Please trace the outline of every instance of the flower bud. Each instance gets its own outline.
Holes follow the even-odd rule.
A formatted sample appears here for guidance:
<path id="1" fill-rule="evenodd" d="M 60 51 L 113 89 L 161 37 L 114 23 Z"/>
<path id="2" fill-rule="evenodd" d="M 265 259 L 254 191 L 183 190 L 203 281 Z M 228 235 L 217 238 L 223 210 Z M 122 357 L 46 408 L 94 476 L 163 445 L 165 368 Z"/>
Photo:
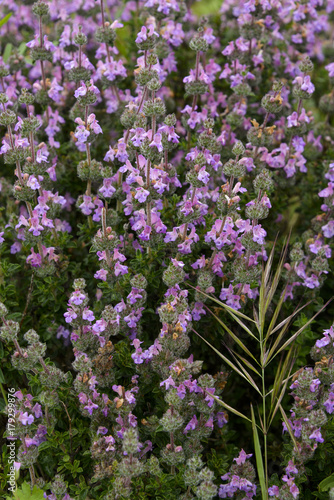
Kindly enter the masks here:
<path id="1" fill-rule="evenodd" d="M 303 61 L 299 64 L 299 69 L 304 73 L 312 73 L 314 66 L 309 56 L 306 56 Z"/>
<path id="2" fill-rule="evenodd" d="M 33 4 L 32 9 L 33 14 L 37 16 L 41 16 L 48 15 L 49 13 L 49 6 L 44 2 L 40 0 L 39 1 Z"/>
<path id="3" fill-rule="evenodd" d="M 245 148 L 242 142 L 238 140 L 239 141 L 236 141 L 232 149 L 232 153 L 236 156 L 240 156 L 245 152 Z"/>

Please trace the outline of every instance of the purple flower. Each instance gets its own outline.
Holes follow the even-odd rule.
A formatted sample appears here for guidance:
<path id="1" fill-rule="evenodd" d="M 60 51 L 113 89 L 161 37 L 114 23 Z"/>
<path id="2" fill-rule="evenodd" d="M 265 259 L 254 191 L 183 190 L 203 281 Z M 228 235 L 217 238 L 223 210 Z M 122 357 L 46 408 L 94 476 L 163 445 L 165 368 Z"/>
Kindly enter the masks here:
<path id="1" fill-rule="evenodd" d="M 134 287 L 133 287 L 130 293 L 127 297 L 127 301 L 128 300 L 130 304 L 134 304 L 137 302 L 138 298 L 139 300 L 143 298 L 142 292 L 145 290 L 138 289 Z"/>
<path id="2" fill-rule="evenodd" d="M 32 415 L 28 415 L 28 412 L 24 412 L 24 413 L 21 412 L 18 419 L 24 426 L 28 424 L 29 425 L 31 425 L 32 424 L 34 420 L 34 416 Z"/>
<path id="3" fill-rule="evenodd" d="M 226 425 L 228 421 L 224 412 L 217 412 L 216 416 L 217 422 L 218 427 L 221 428 L 225 425 Z"/>
<path id="4" fill-rule="evenodd" d="M 85 143 L 90 134 L 90 132 L 86 129 L 84 125 L 80 125 L 80 126 L 76 128 L 75 134 L 74 134 L 77 139 L 79 143 Z"/>
<path id="5" fill-rule="evenodd" d="M 196 415 L 194 415 L 188 423 L 183 432 L 185 434 L 186 434 L 190 431 L 188 430 L 195 430 L 198 424 L 198 421 Z"/>
<path id="6" fill-rule="evenodd" d="M 40 186 L 38 179 L 35 176 L 31 175 L 28 180 L 27 182 L 27 186 L 34 190 L 37 190 L 41 188 L 41 184 Z M 41 176 L 37 176 L 40 177 L 42 181 L 43 179 L 43 177 Z"/>
<path id="7" fill-rule="evenodd" d="M 156 147 L 160 153 L 161 152 L 163 151 L 163 147 L 161 142 L 162 138 L 162 136 L 160 133 L 156 133 L 152 141 L 149 145 L 151 147 Z"/>
<path id="8" fill-rule="evenodd" d="M 212 407 L 214 403 L 214 398 L 210 395 L 213 395 L 215 391 L 215 388 L 206 388 L 206 395 L 205 400 L 208 404 L 209 409 L 210 408 Z"/>
<path id="9" fill-rule="evenodd" d="M 96 208 L 95 207 L 94 203 L 92 203 L 92 200 L 90 196 L 84 195 L 83 198 L 84 201 L 83 202 L 79 207 L 81 209 L 82 213 L 86 215 L 90 215 L 92 213 L 92 209 Z"/>
<path id="10" fill-rule="evenodd" d="M 311 81 L 310 77 L 311 76 L 307 75 L 303 77 L 302 76 L 298 76 L 294 79 L 292 83 L 298 85 L 301 89 L 302 90 L 307 92 L 310 94 L 312 94 L 314 92 L 315 88 Z"/>
<path id="11" fill-rule="evenodd" d="M 137 43 L 141 43 L 147 40 L 148 37 L 152 37 L 153 35 L 158 36 L 160 36 L 154 30 L 154 26 L 153 24 L 149 24 L 147 27 L 145 26 L 142 27 L 140 32 L 137 35 L 137 37 L 135 41 Z"/>
<path id="12" fill-rule="evenodd" d="M 334 411 L 334 392 L 330 392 L 328 398 L 324 403 L 326 410 L 329 414 L 332 414 Z"/>
<path id="13" fill-rule="evenodd" d="M 205 310 L 202 302 L 195 302 L 194 306 L 192 310 L 192 316 L 194 321 L 199 321 L 201 317 L 201 315 L 206 315 L 206 311 Z"/>
<path id="14" fill-rule="evenodd" d="M 147 202 L 146 201 L 147 197 L 149 196 L 150 192 L 142 187 L 138 187 L 137 189 L 136 187 L 136 193 L 134 197 L 141 203 Z"/>
<path id="15" fill-rule="evenodd" d="M 316 346 L 319 348 L 327 346 L 329 344 L 334 342 L 334 333 L 333 324 L 329 329 L 324 331 L 324 337 L 321 339 L 316 341 Z"/>
<path id="16" fill-rule="evenodd" d="M 291 459 L 288 463 L 287 468 L 286 466 L 285 470 L 288 475 L 294 474 L 298 474 L 298 470 L 293 461 Z"/>
<path id="17" fill-rule="evenodd" d="M 260 224 L 253 227 L 253 241 L 262 245 L 264 244 L 264 239 L 267 234 Z"/>
<path id="18" fill-rule="evenodd" d="M 82 392 L 78 394 L 78 396 L 80 403 L 84 404 L 85 403 L 86 403 L 88 399 L 86 394 Z"/>
<path id="19" fill-rule="evenodd" d="M 329 65 L 325 66 L 325 68 L 329 73 L 329 77 L 334 77 L 334 63 L 330 63 Z"/>
<path id="20" fill-rule="evenodd" d="M 113 446 L 115 443 L 115 438 L 114 440 L 113 436 L 109 435 L 110 436 L 105 436 L 105 443 L 108 444 L 108 448 L 107 446 L 106 451 L 114 451 L 115 449 L 115 447 Z"/>
<path id="21" fill-rule="evenodd" d="M 91 322 L 95 320 L 95 319 L 94 315 L 92 311 L 86 308 L 85 308 L 82 315 L 83 319 Z"/>
<path id="22" fill-rule="evenodd" d="M 268 490 L 269 496 L 278 496 L 279 494 L 279 487 L 275 485 L 271 487 Z"/>
<path id="23" fill-rule="evenodd" d="M 181 400 L 184 399 L 184 398 L 186 394 L 186 388 L 182 383 L 181 385 L 177 387 L 177 394 L 178 396 Z"/>
<path id="24" fill-rule="evenodd" d="M 88 85 L 87 85 L 83 82 L 81 86 L 75 91 L 74 96 L 77 98 L 83 96 L 87 95 L 87 91 L 93 92 L 97 96 L 100 92 L 98 88 L 94 85 L 92 80 L 91 79 Z"/>
<path id="25" fill-rule="evenodd" d="M 83 408 L 86 409 L 89 413 L 91 416 L 93 412 L 93 410 L 98 408 L 98 405 L 92 402 L 91 399 L 88 399 L 88 402 L 87 405 Z"/>
<path id="26" fill-rule="evenodd" d="M 330 220 L 326 225 L 322 226 L 323 233 L 326 238 L 330 238 L 334 236 L 334 220 Z"/>
<path id="27" fill-rule="evenodd" d="M 92 326 L 92 330 L 94 333 L 95 334 L 101 333 L 105 330 L 107 326 L 107 322 L 102 318 L 102 319 L 96 321 L 96 323 Z"/>
<path id="28" fill-rule="evenodd" d="M 234 50 L 235 46 L 234 48 L 234 43 L 232 40 L 231 43 L 230 41 L 228 45 L 222 52 L 222 54 L 226 56 L 231 55 Z"/>
<path id="29" fill-rule="evenodd" d="M 322 384 L 321 383 L 319 379 L 316 379 L 312 380 L 312 381 L 310 385 L 310 392 L 314 393 L 318 387 L 318 386 Z"/>
<path id="30" fill-rule="evenodd" d="M 238 457 L 233 459 L 237 464 L 237 465 L 241 465 L 245 463 L 248 458 L 252 457 L 252 454 L 246 454 L 246 452 L 242 449 L 240 452 Z"/>
<path id="31" fill-rule="evenodd" d="M 70 323 L 75 319 L 77 318 L 77 314 L 71 309 L 64 314 L 64 315 L 66 323 Z"/>
<path id="32" fill-rule="evenodd" d="M 33 412 L 36 418 L 38 418 L 42 417 L 42 412 L 41 408 L 42 408 L 40 404 L 36 403 L 32 409 Z"/>
<path id="33" fill-rule="evenodd" d="M 174 379 L 170 376 L 169 378 L 160 383 L 160 387 L 162 387 L 164 385 L 166 390 L 167 390 L 171 387 L 175 387 L 175 383 Z"/>
<path id="34" fill-rule="evenodd" d="M 324 438 L 323 440 L 321 433 L 321 429 L 320 428 L 316 430 L 309 436 L 309 439 L 315 439 L 317 442 L 322 443 L 324 442 Z"/>
<path id="35" fill-rule="evenodd" d="M 106 281 L 108 273 L 108 271 L 104 269 L 99 269 L 94 275 L 95 278 L 98 279 L 103 280 L 101 281 Z"/>
<path id="36" fill-rule="evenodd" d="M 115 272 L 115 276 L 123 275 L 128 273 L 128 267 L 124 265 L 121 265 L 120 262 L 117 261 L 115 265 L 114 272 Z"/>
<path id="37" fill-rule="evenodd" d="M 97 434 L 101 434 L 103 435 L 107 434 L 108 430 L 106 427 L 99 426 L 97 432 Z"/>
<path id="38" fill-rule="evenodd" d="M 85 299 L 86 298 L 84 294 L 82 294 L 80 290 L 75 290 L 71 295 L 70 300 L 69 298 L 69 303 L 72 303 L 76 305 L 80 305 Z"/>
<path id="39" fill-rule="evenodd" d="M 67 339 L 70 333 L 71 332 L 63 327 L 62 325 L 58 327 L 57 332 L 57 338 L 64 337 L 62 338 Z"/>
<path id="40" fill-rule="evenodd" d="M 112 178 L 107 178 L 103 180 L 103 185 L 99 190 L 99 191 L 105 198 L 109 198 L 113 196 L 113 195 L 116 191 L 112 184 Z"/>
<path id="41" fill-rule="evenodd" d="M 209 182 L 210 178 L 210 174 L 205 170 L 205 166 L 203 166 L 199 171 L 198 175 L 198 179 L 204 183 L 205 184 L 207 184 Z"/>

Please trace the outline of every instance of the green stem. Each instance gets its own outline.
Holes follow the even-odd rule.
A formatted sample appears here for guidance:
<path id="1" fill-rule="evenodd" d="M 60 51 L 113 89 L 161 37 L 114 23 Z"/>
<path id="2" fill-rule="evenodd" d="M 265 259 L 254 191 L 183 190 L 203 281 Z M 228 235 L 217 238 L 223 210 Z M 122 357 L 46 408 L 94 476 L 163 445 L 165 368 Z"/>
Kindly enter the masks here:
<path id="1" fill-rule="evenodd" d="M 34 486 L 36 484 L 36 480 L 35 473 L 33 465 L 32 464 L 29 468 L 30 475 L 31 479 L 32 486 Z"/>
<path id="2" fill-rule="evenodd" d="M 0 381 L 0 386 L 1 392 L 3 396 L 5 403 L 6 404 L 7 399 L 7 395 L 1 382 Z"/>

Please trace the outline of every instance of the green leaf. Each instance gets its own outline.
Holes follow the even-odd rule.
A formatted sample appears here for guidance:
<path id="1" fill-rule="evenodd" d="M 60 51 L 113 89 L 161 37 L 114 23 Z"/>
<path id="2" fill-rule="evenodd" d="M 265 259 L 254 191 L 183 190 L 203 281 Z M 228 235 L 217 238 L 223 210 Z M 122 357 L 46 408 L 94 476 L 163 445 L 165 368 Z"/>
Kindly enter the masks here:
<path id="1" fill-rule="evenodd" d="M 5 17 L 0 20 L 0 27 L 1 27 L 8 22 L 8 21 L 12 15 L 13 13 L 11 12 L 9 13 L 5 16 Z"/>
<path id="2" fill-rule="evenodd" d="M 33 489 L 31 490 L 30 484 L 26 482 L 22 484 L 21 488 L 17 489 L 16 490 L 13 494 L 13 496 L 6 496 L 7 500 L 11 499 L 20 500 L 44 500 L 44 494 L 43 490 L 42 490 L 35 485 Z"/>
<path id="3" fill-rule="evenodd" d="M 23 42 L 19 45 L 18 52 L 20 55 L 24 55 L 25 52 L 27 48 L 27 46 L 25 42 Z"/>
<path id="4" fill-rule="evenodd" d="M 265 475 L 261 449 L 254 412 L 252 404 L 251 408 L 252 428 L 254 441 L 255 455 L 256 459 L 257 471 L 261 488 L 262 500 L 267 500 L 268 497 L 266 485 Z"/>
<path id="5" fill-rule="evenodd" d="M 332 475 L 326 478 L 322 481 L 319 483 L 318 488 L 320 492 L 323 492 L 328 490 L 333 487 L 334 487 L 334 474 L 332 474 Z"/>
<path id="6" fill-rule="evenodd" d="M 47 449 L 51 447 L 51 443 L 48 441 L 46 441 L 42 443 L 38 446 L 39 453 L 40 452 L 45 449 Z"/>
<path id="7" fill-rule="evenodd" d="M 12 49 L 12 45 L 11 43 L 7 43 L 5 47 L 5 49 L 3 55 L 3 61 L 6 63 L 8 60 L 11 54 Z"/>

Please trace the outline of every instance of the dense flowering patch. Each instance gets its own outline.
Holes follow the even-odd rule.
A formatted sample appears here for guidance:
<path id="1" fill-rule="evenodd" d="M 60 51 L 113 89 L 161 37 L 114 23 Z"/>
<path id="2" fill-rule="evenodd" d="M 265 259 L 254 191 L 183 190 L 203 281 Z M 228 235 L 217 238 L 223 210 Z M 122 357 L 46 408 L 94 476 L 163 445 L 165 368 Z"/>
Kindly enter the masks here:
<path id="1" fill-rule="evenodd" d="M 326 330 L 310 352 L 316 367 L 305 367 L 307 354 L 302 353 L 290 385 L 294 404 L 284 420 L 280 450 L 286 471 L 261 484 L 251 463 L 253 440 L 233 440 L 229 397 L 245 412 L 242 389 L 222 395 L 232 363 L 222 365 L 193 334 L 194 326 L 221 351 L 240 361 L 238 336 L 222 346 L 215 316 L 231 325 L 223 307 L 216 308 L 210 297 L 219 297 L 238 326 L 238 313 L 251 311 L 261 298 L 262 271 L 275 241 L 280 250 L 292 228 L 288 251 L 283 252 L 283 284 L 275 302 L 283 303 L 282 322 L 301 301 L 313 300 L 309 311 L 319 311 L 333 282 L 331 270 L 334 229 L 334 51 L 332 39 L 334 3 L 330 1 L 295 2 L 290 0 L 225 1 L 210 19 L 195 15 L 199 6 L 191 2 L 155 0 L 25 1 L 3 0 L 3 13 L 8 15 L 1 24 L 0 87 L 1 168 L 0 254 L 1 338 L 8 367 L 7 385 L 15 385 L 18 484 L 29 480 L 47 499 L 197 498 L 205 500 L 216 498 L 302 498 L 308 463 L 322 446 L 334 461 L 325 436 L 330 434 L 334 409 L 333 326 Z M 282 365 L 276 365 L 267 384 L 288 383 L 276 377 Z M 316 336 L 302 339 L 310 351 Z M 280 462 L 273 445 L 271 461 Z M 272 405 L 281 405 L 275 389 Z M 246 342 L 251 351 L 252 332 Z"/>

